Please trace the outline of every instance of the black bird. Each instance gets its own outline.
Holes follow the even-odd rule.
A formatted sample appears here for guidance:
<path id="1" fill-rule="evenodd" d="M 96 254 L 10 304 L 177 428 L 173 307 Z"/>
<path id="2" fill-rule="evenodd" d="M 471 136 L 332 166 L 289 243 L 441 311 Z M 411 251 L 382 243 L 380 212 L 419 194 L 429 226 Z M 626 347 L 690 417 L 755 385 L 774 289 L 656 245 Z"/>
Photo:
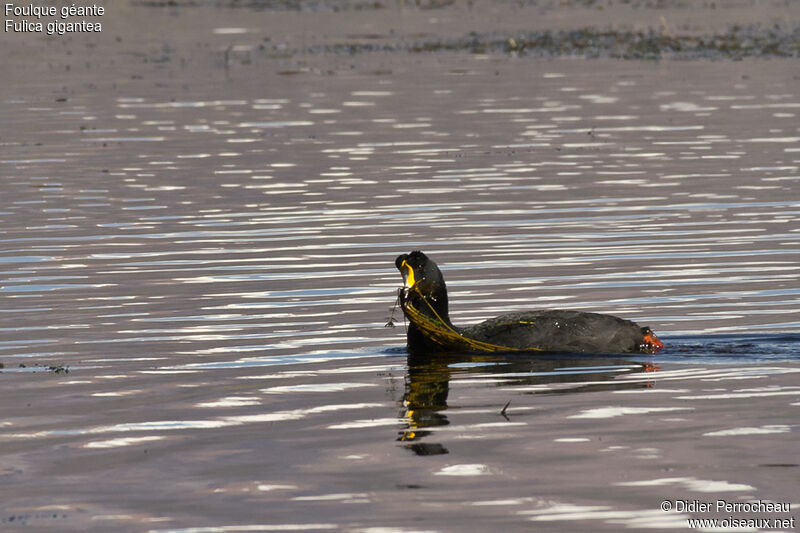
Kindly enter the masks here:
<path id="1" fill-rule="evenodd" d="M 448 297 L 444 278 L 436 263 L 419 250 L 396 257 L 395 265 L 404 278 L 404 288 L 399 289 L 399 302 L 409 322 L 407 333 L 408 350 L 412 354 L 455 351 L 484 352 L 523 351 L 617 353 L 654 353 L 664 347 L 657 336 L 647 327 L 641 327 L 634 322 L 609 315 L 568 310 L 539 310 L 505 314 L 469 327 L 456 327 L 450 320 L 448 310 Z"/>

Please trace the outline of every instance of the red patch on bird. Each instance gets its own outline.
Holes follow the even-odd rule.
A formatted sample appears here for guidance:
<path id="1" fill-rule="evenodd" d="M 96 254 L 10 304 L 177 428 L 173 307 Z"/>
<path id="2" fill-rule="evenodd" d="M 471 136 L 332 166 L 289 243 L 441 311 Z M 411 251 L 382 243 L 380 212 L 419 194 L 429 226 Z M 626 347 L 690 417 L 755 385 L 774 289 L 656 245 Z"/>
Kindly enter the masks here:
<path id="1" fill-rule="evenodd" d="M 651 332 L 647 332 L 643 337 L 643 344 L 647 349 L 650 353 L 654 353 L 662 349 L 664 346 L 663 344 L 655 334 Z"/>

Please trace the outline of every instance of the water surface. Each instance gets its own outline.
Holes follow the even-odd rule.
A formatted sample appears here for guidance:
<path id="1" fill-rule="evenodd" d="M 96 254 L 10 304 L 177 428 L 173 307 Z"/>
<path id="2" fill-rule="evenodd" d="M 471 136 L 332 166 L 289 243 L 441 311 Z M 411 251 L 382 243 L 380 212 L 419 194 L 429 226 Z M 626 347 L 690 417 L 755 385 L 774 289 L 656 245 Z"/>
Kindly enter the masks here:
<path id="1" fill-rule="evenodd" d="M 357 68 L 345 68 L 345 58 L 328 58 L 333 71 L 231 70 L 198 85 L 191 72 L 118 85 L 98 74 L 97 87 L 55 98 L 22 75 L 2 97 L 0 229 L 0 394 L 7 413 L 0 425 L 1 523 L 56 530 L 205 531 L 285 530 L 508 531 L 684 527 L 692 513 L 659 510 L 662 499 L 796 502 L 798 394 L 798 174 L 800 88 L 787 60 L 724 62 L 634 62 L 523 58 L 506 55 L 435 54 L 393 57 L 360 57 Z M 447 277 L 454 323 L 472 323 L 510 310 L 557 307 L 613 313 L 653 327 L 668 347 L 657 356 L 468 356 L 408 361 L 402 320 L 386 329 L 399 280 L 394 257 L 418 248 L 435 258 Z M 74 88 L 86 81 L 76 74 L 64 82 Z"/>

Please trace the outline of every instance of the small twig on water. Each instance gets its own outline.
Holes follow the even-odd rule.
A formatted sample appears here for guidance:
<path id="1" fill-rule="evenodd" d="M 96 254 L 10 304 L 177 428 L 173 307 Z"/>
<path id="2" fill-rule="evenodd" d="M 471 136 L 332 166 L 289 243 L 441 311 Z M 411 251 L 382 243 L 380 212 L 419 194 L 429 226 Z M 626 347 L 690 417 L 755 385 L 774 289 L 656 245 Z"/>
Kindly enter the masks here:
<path id="1" fill-rule="evenodd" d="M 506 414 L 507 409 L 509 406 L 511 402 L 511 400 L 509 400 L 504 406 L 500 412 L 501 415 L 507 420 L 509 420 L 509 418 Z"/>
<path id="2" fill-rule="evenodd" d="M 230 56 L 233 49 L 233 44 L 231 43 L 225 50 L 223 54 L 224 62 L 224 67 L 226 78 L 230 76 Z"/>

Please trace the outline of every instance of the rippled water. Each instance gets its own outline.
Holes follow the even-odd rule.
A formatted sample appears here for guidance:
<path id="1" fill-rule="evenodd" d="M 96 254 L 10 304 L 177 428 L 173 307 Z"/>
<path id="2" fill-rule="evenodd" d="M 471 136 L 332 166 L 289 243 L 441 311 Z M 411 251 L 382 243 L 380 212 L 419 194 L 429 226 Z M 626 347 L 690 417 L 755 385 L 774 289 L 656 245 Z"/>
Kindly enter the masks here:
<path id="1" fill-rule="evenodd" d="M 798 81 L 784 61 L 624 63 L 437 55 L 367 72 L 262 74 L 237 81 L 216 82 L 175 97 L 174 88 L 74 94 L 64 102 L 20 92 L 2 98 L 0 237 L 0 393 L 6 409 L 0 440 L 0 477 L 4 486 L 1 523 L 72 529 L 180 531 L 305 530 L 392 528 L 397 531 L 531 530 L 532 524 L 562 530 L 684 526 L 690 513 L 662 512 L 662 499 L 796 499 L 797 371 L 800 141 Z M 656 357 L 456 357 L 421 363 L 405 360 L 403 327 L 385 328 L 400 279 L 392 264 L 397 254 L 420 248 L 437 260 L 449 283 L 453 322 L 465 324 L 517 309 L 556 307 L 611 312 L 653 327 L 668 347 Z"/>

